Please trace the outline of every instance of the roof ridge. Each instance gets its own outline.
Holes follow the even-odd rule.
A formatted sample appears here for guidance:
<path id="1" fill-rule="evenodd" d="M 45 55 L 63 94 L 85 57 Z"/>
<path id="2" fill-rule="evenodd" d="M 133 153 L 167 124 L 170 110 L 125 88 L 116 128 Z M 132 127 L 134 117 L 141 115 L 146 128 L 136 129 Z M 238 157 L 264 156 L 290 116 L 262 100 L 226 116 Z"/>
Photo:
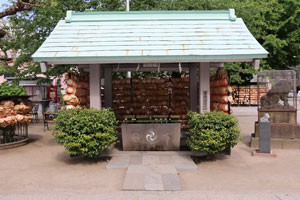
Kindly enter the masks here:
<path id="1" fill-rule="evenodd" d="M 127 12 L 123 11 L 111 12 L 77 12 L 69 10 L 65 18 L 65 23 L 78 22 L 103 21 L 162 21 L 185 20 L 223 20 L 236 21 L 235 9 L 230 9 L 228 10 L 208 10 L 176 11 L 133 11 Z"/>

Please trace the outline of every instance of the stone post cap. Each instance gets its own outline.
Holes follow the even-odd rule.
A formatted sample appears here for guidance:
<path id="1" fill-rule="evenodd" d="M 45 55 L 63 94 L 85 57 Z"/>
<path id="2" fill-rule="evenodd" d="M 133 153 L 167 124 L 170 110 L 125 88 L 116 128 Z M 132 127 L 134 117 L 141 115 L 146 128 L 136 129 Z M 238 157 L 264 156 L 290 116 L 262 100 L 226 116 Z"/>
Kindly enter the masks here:
<path id="1" fill-rule="evenodd" d="M 265 122 L 269 122 L 270 116 L 268 113 L 265 113 L 263 117 L 260 118 L 260 122 L 267 123 Z"/>

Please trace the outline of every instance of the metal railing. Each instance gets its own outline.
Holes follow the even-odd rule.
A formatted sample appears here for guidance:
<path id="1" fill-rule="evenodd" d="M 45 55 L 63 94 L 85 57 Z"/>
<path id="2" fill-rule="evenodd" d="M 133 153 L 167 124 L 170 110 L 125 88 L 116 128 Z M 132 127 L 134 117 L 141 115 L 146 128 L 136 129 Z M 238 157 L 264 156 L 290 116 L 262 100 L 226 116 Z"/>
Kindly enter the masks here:
<path id="1" fill-rule="evenodd" d="M 23 143 L 25 143 L 28 139 L 28 126 L 27 122 L 17 122 L 19 123 L 5 127 L 0 127 L 0 148 L 4 148 L 17 145 Z"/>

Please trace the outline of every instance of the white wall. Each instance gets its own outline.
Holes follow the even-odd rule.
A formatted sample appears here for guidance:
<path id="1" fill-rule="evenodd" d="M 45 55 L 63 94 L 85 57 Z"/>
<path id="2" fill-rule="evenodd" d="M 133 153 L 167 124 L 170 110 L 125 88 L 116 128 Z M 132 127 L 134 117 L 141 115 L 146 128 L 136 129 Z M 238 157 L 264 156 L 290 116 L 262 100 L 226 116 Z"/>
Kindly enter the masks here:
<path id="1" fill-rule="evenodd" d="M 200 75 L 199 73 L 200 78 L 199 85 L 199 105 L 199 112 L 201 113 L 210 111 L 210 72 L 209 63 L 200 63 L 199 69 Z"/>
<path id="2" fill-rule="evenodd" d="M 101 86 L 100 88 L 101 81 L 100 77 L 101 75 L 101 69 L 99 64 L 92 64 L 89 66 L 90 80 L 90 107 L 99 109 L 102 107 L 101 100 Z"/>

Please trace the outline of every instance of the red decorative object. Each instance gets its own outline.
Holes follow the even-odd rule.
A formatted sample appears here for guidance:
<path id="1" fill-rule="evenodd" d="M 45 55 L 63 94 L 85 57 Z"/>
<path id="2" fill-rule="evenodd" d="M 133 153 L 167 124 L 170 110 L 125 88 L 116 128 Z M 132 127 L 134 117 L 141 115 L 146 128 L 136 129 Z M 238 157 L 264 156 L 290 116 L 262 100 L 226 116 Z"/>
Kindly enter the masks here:
<path id="1" fill-rule="evenodd" d="M 48 99 L 56 102 L 58 101 L 57 86 L 51 86 L 53 85 L 49 86 L 48 87 L 48 91 L 47 95 Z"/>

